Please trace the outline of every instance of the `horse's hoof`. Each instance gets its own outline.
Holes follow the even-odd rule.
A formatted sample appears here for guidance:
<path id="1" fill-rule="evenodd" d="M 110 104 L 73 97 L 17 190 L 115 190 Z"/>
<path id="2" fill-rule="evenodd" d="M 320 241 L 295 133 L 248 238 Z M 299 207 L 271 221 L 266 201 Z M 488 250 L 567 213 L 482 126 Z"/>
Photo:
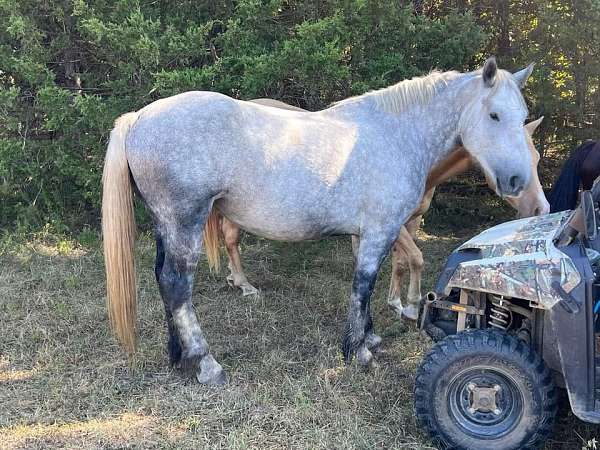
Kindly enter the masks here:
<path id="1" fill-rule="evenodd" d="M 361 366 L 370 366 L 373 360 L 373 355 L 366 345 L 362 345 L 358 350 L 356 354 L 357 359 Z"/>
<path id="2" fill-rule="evenodd" d="M 222 385 L 227 384 L 228 381 L 226 373 L 222 368 L 210 354 L 207 354 L 200 362 L 200 366 L 199 370 L 196 374 L 196 377 L 199 383 L 209 385 Z"/>
<path id="3" fill-rule="evenodd" d="M 393 311 L 398 319 L 401 319 L 403 315 L 404 308 L 400 299 L 396 298 L 388 301 L 388 305 Z"/>
<path id="4" fill-rule="evenodd" d="M 378 349 L 382 342 L 382 338 L 374 333 L 371 333 L 367 335 L 365 339 L 365 343 L 366 347 L 370 350 L 374 350 L 376 351 Z"/>
<path id="5" fill-rule="evenodd" d="M 418 307 L 413 304 L 410 304 L 402 310 L 402 317 L 411 321 L 416 322 L 418 318 L 419 311 Z"/>
<path id="6" fill-rule="evenodd" d="M 201 372 L 196 374 L 197 381 L 202 384 L 216 386 L 221 385 L 225 385 L 229 382 L 225 371 L 221 370 L 220 372 L 213 376 L 206 376 Z"/>
<path id="7" fill-rule="evenodd" d="M 235 287 L 234 283 L 234 279 L 232 274 L 231 274 L 227 276 L 226 279 L 227 284 L 231 287 Z"/>
<path id="8" fill-rule="evenodd" d="M 247 282 L 239 287 L 242 289 L 242 294 L 244 297 L 249 296 L 254 296 L 259 294 L 259 290 Z"/>

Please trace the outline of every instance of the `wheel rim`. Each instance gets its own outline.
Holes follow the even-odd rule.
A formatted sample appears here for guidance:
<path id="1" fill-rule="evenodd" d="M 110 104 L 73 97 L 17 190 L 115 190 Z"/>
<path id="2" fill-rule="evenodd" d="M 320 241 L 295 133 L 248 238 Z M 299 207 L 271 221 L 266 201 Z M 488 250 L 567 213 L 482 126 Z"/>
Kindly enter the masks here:
<path id="1" fill-rule="evenodd" d="M 466 433 L 480 439 L 496 439 L 510 432 L 518 423 L 522 417 L 523 396 L 516 383 L 508 373 L 496 367 L 480 366 L 474 366 L 455 375 L 448 385 L 448 411 L 454 422 Z"/>

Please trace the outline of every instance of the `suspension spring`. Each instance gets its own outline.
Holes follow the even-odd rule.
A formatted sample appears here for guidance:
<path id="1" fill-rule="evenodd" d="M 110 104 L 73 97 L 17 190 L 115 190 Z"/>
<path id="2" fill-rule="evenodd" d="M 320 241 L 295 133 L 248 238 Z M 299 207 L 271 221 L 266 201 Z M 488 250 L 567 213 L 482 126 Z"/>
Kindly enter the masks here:
<path id="1" fill-rule="evenodd" d="M 490 316 L 488 323 L 488 326 L 503 330 L 507 330 L 510 326 L 512 322 L 512 318 L 511 303 L 503 298 L 491 295 L 491 300 L 490 300 L 492 304 Z"/>

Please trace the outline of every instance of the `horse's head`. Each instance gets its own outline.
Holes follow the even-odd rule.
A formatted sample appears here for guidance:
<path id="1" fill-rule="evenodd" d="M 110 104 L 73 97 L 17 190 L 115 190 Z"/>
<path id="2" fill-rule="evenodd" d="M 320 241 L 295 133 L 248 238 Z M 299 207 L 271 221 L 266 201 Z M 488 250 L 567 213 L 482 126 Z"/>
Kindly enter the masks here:
<path id="1" fill-rule="evenodd" d="M 540 158 L 540 156 L 533 143 L 532 136 L 536 129 L 542 121 L 543 117 L 540 118 L 525 125 L 526 135 L 526 140 L 531 156 L 531 176 L 529 184 L 523 190 L 519 196 L 506 198 L 507 202 L 518 212 L 518 216 L 522 218 L 545 214 L 549 213 L 550 207 L 542 188 L 538 175 L 537 168 Z M 494 179 L 488 178 L 488 184 L 494 190 L 498 190 Z"/>
<path id="2" fill-rule="evenodd" d="M 530 182 L 531 174 L 531 154 L 523 124 L 528 114 L 526 104 L 520 91 L 533 69 L 532 65 L 514 74 L 499 69 L 493 56 L 486 61 L 483 68 L 466 86 L 467 94 L 470 98 L 465 107 L 460 118 L 459 128 L 460 138 L 464 147 L 483 169 L 488 179 L 495 180 L 496 191 L 500 196 L 517 197 Z"/>

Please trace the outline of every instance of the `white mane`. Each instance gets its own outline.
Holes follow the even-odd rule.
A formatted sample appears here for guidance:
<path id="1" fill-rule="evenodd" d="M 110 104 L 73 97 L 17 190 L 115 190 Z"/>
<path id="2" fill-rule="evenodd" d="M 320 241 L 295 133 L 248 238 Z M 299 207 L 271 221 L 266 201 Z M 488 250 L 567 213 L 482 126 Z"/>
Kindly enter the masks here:
<path id="1" fill-rule="evenodd" d="M 379 107 L 389 112 L 397 114 L 414 105 L 424 104 L 431 100 L 441 88 L 446 86 L 448 82 L 460 75 L 457 71 L 442 72 L 435 70 L 427 75 L 401 81 L 389 87 L 369 92 L 359 96 L 351 97 L 334 104 L 336 105 L 348 103 L 368 98 L 372 98 Z"/>

